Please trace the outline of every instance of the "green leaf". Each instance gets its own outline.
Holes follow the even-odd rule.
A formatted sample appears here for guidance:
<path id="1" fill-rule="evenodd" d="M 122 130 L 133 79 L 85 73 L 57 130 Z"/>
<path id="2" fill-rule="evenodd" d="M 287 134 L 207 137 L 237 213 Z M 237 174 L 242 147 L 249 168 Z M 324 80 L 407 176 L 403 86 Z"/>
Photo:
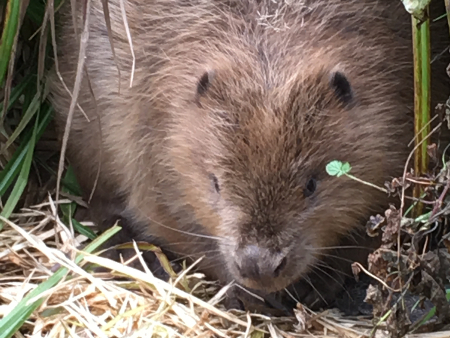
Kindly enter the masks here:
<path id="1" fill-rule="evenodd" d="M 77 219 L 72 218 L 72 223 L 75 230 L 76 231 L 81 234 L 92 240 L 96 239 L 97 237 L 97 236 L 90 228 L 83 225 L 76 220 Z"/>
<path id="2" fill-rule="evenodd" d="M 64 191 L 76 196 L 81 196 L 81 189 L 78 183 L 70 174 L 63 176 L 61 180 L 62 186 Z M 54 176 L 56 176 L 57 172 L 50 166 L 44 161 L 42 161 L 39 157 L 35 157 L 35 161 L 44 169 L 49 173 Z M 67 172 L 68 173 L 69 173 L 73 170 L 71 166 L 69 165 Z"/>
<path id="3" fill-rule="evenodd" d="M 326 167 L 326 169 L 327 173 L 331 176 L 337 176 L 341 171 L 342 166 L 342 162 L 338 161 L 333 161 L 329 163 L 328 163 Z"/>
<path id="4" fill-rule="evenodd" d="M 76 203 L 72 202 L 73 203 L 64 204 L 60 204 L 60 208 L 63 213 L 64 217 L 63 218 L 63 222 L 68 225 L 70 221 L 74 215 L 75 212 L 77 207 Z M 73 173 L 69 171 L 67 171 L 64 177 L 64 180 L 69 181 L 73 178 Z M 66 188 L 68 187 L 63 186 L 61 190 L 67 193 L 71 193 L 70 189 Z"/>
<path id="5" fill-rule="evenodd" d="M 76 178 L 74 170 L 72 166 L 70 165 L 67 170 L 65 175 L 63 181 L 64 186 L 62 190 L 73 195 L 80 196 L 81 196 L 82 192 L 81 187 L 80 187 Z"/>
<path id="6" fill-rule="evenodd" d="M 340 161 L 335 160 L 327 164 L 326 169 L 327 173 L 331 176 L 334 176 L 339 177 L 350 172 L 351 168 L 350 164 L 347 162 L 343 163 Z"/>
<path id="7" fill-rule="evenodd" d="M 61 204 L 60 208 L 64 216 L 62 221 L 66 224 L 72 223 L 74 230 L 92 240 L 96 238 L 97 236 L 90 228 L 83 225 L 75 219 L 73 217 L 77 207 L 77 203 L 73 202 L 68 204 Z M 81 189 L 78 183 L 72 166 L 69 167 L 62 181 L 63 185 L 61 190 L 70 194 L 80 196 L 81 194 Z"/>
<path id="8" fill-rule="evenodd" d="M 416 220 L 413 221 L 417 222 L 421 222 L 426 223 L 429 219 L 432 213 L 431 211 L 427 213 L 421 215 L 414 219 Z"/>
<path id="9" fill-rule="evenodd" d="M 349 163 L 347 162 L 345 162 L 342 166 L 342 168 L 341 169 L 343 174 L 347 174 L 351 171 L 351 167 Z"/>
<path id="10" fill-rule="evenodd" d="M 0 50 L 0 86 L 2 86 L 9 64 L 12 49 L 14 42 L 15 37 L 19 23 L 20 15 L 21 0 L 9 0 L 6 8 L 3 26 L 3 32 L 1 37 Z"/>
<path id="11" fill-rule="evenodd" d="M 422 326 L 424 324 L 433 317 L 436 313 L 436 307 L 434 306 L 423 319 L 417 326 L 418 327 Z M 447 289 L 446 292 L 446 298 L 450 303 L 450 289 Z"/>

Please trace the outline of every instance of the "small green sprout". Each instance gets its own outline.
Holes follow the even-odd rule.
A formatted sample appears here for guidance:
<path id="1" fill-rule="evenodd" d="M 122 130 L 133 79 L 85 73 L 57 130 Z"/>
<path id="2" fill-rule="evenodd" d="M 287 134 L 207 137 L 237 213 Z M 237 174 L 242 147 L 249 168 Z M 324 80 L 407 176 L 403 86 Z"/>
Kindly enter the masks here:
<path id="1" fill-rule="evenodd" d="M 350 172 L 351 168 L 350 164 L 347 162 L 343 163 L 335 160 L 335 161 L 330 162 L 326 167 L 326 169 L 327 173 L 331 176 L 335 176 L 339 177 L 343 175 L 347 174 Z"/>
<path id="2" fill-rule="evenodd" d="M 344 175 L 354 180 L 366 185 L 370 186 L 386 193 L 388 193 L 389 192 L 385 189 L 368 182 L 366 182 L 350 174 L 349 173 L 352 169 L 351 165 L 347 162 L 344 163 L 340 161 L 335 160 L 330 162 L 326 165 L 326 170 L 329 175 L 339 177 Z"/>

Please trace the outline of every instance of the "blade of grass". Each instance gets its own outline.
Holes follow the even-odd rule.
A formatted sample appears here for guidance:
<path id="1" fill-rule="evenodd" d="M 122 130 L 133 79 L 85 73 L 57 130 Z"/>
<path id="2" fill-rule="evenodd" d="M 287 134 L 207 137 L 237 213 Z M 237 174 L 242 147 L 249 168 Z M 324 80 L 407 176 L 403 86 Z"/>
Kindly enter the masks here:
<path id="1" fill-rule="evenodd" d="M 72 166 L 69 165 L 65 176 L 64 176 L 62 181 L 65 185 L 62 190 L 67 193 L 78 196 L 81 196 L 82 192 L 75 175 L 75 173 Z M 53 169 L 52 173 L 56 175 L 56 173 Z"/>
<path id="2" fill-rule="evenodd" d="M 43 303 L 44 299 L 40 299 L 31 304 L 27 305 L 28 301 L 38 296 L 42 293 L 48 290 L 57 284 L 68 272 L 68 268 L 62 267 L 45 281 L 40 284 L 19 302 L 10 313 L 3 318 L 0 322 L 0 338 L 11 338 L 23 324 L 38 307 Z M 94 251 L 107 240 L 119 231 L 122 228 L 115 226 L 105 232 L 95 240 L 89 244 L 84 248 L 84 252 L 91 253 Z M 75 260 L 76 264 L 80 263 L 84 256 L 83 254 L 79 254 Z"/>
<path id="3" fill-rule="evenodd" d="M 8 105 L 7 109 L 6 107 L 6 112 L 8 111 L 29 86 L 33 77 L 33 75 L 28 75 L 15 87 L 14 87 L 9 98 Z M 6 115 L 3 105 L 0 105 L 0 121 L 3 121 Z M 4 135 L 5 137 L 9 137 L 5 134 Z"/>
<path id="4" fill-rule="evenodd" d="M 28 144 L 29 144 L 19 175 L 17 179 L 14 187 L 12 192 L 4 206 L 3 210 L 1 211 L 0 216 L 7 218 L 10 216 L 17 204 L 28 182 L 28 177 L 30 172 L 37 135 L 38 120 L 37 118 L 34 127 L 32 136 Z M 0 222 L 0 232 L 3 228 L 3 222 Z"/>
<path id="5" fill-rule="evenodd" d="M 77 219 L 72 218 L 72 223 L 74 227 L 75 231 L 82 235 L 83 235 L 92 240 L 96 239 L 98 237 L 90 228 L 83 225 L 76 220 Z"/>
<path id="6" fill-rule="evenodd" d="M 27 14 L 26 12 L 27 18 L 29 18 L 35 24 L 39 26 L 43 24 L 42 23 L 45 11 L 45 4 L 44 2 L 36 1 L 30 1 L 30 2 L 27 8 Z M 54 5 L 57 10 L 61 4 L 62 4 L 63 0 L 54 0 Z"/>
<path id="7" fill-rule="evenodd" d="M 30 104 L 21 118 L 21 121 L 0 151 L 1 154 L 13 143 L 22 132 L 31 120 L 35 115 L 38 110 L 42 100 L 46 98 L 40 95 L 40 93 L 36 93 L 33 98 Z"/>
<path id="8" fill-rule="evenodd" d="M 97 236 L 90 228 L 83 225 L 75 219 L 73 217 L 76 207 L 78 207 L 76 203 L 72 203 L 68 204 L 61 204 L 60 208 L 63 213 L 63 222 L 67 225 L 71 221 L 75 231 L 91 239 L 95 239 Z M 66 175 L 62 178 L 61 182 L 63 187 L 62 189 L 63 191 L 75 196 L 81 196 L 81 189 L 77 181 L 73 171 L 73 167 L 69 166 L 66 172 Z M 36 159 L 37 162 L 48 171 L 52 175 L 56 176 L 56 171 L 42 161 Z"/>
<path id="9" fill-rule="evenodd" d="M 14 40 L 17 33 L 20 19 L 20 8 L 21 0 L 9 0 L 6 8 L 5 19 L 3 27 L 3 32 L 1 37 L 0 50 L 0 86 L 2 86 L 5 78 L 6 72 L 8 68 L 9 62 Z"/>
<path id="10" fill-rule="evenodd" d="M 418 323 L 414 329 L 414 330 L 425 324 L 427 322 L 436 314 L 436 306 L 433 306 L 433 307 L 423 319 Z M 450 303 L 450 290 L 446 290 L 446 298 Z"/>
<path id="11" fill-rule="evenodd" d="M 29 0 L 15 0 L 19 2 L 18 6 L 19 10 L 19 16 L 17 25 L 16 30 L 13 35 L 13 38 L 11 48 L 9 55 L 8 67 L 6 71 L 6 79 L 5 83 L 3 87 L 4 91 L 3 104 L 5 110 L 8 105 L 9 97 L 10 97 L 13 80 L 16 61 L 18 43 L 19 39 L 19 30 L 23 20 L 26 8 L 27 8 Z"/>
<path id="12" fill-rule="evenodd" d="M 25 136 L 21 146 L 17 149 L 15 153 L 11 159 L 5 167 L 0 173 L 0 196 L 3 196 L 12 183 L 19 173 L 22 167 L 25 158 L 30 148 L 30 141 L 32 137 L 32 130 L 30 130 Z M 44 131 L 51 120 L 53 110 L 51 106 L 46 106 L 46 109 L 38 125 L 37 136 L 37 140 L 41 137 Z"/>
<path id="13" fill-rule="evenodd" d="M 71 221 L 75 231 L 87 237 L 92 240 L 98 236 L 89 228 L 84 226 L 75 219 L 73 217 L 77 207 L 76 203 L 73 202 L 69 204 L 61 204 L 60 208 L 63 214 L 63 222 L 68 225 Z M 69 193 L 73 195 L 81 195 L 81 191 L 75 176 L 72 165 L 71 167 L 70 165 L 62 181 L 63 185 L 62 191 Z M 73 190 L 70 188 L 72 187 L 76 188 Z M 67 185 L 63 184 L 67 183 Z"/>
<path id="14" fill-rule="evenodd" d="M 415 145 L 421 144 L 415 152 L 414 164 L 415 174 L 420 175 L 425 174 L 428 169 L 428 154 L 427 152 L 428 142 L 426 138 L 430 131 L 430 126 L 428 123 L 431 117 L 431 103 L 430 88 L 431 84 L 430 73 L 431 63 L 430 40 L 430 32 L 428 15 L 426 15 L 427 19 L 423 22 L 413 16 L 412 17 L 413 44 L 414 56 L 414 112 L 415 132 L 416 136 L 415 141 Z M 418 203 L 414 209 L 413 217 L 417 217 L 422 213 L 423 203 Z M 419 198 L 423 192 L 423 188 L 419 185 L 414 186 L 414 197 Z M 426 10 L 428 14 L 428 6 Z"/>
<path id="15" fill-rule="evenodd" d="M 77 182 L 73 182 L 70 180 L 66 179 L 66 177 L 63 177 L 61 181 L 64 187 L 68 189 L 67 191 L 71 194 L 77 196 L 81 196 L 81 190 Z M 50 166 L 38 157 L 35 157 L 35 161 L 52 175 L 56 176 L 56 171 Z M 71 170 L 71 166 L 69 165 L 67 170 Z"/>

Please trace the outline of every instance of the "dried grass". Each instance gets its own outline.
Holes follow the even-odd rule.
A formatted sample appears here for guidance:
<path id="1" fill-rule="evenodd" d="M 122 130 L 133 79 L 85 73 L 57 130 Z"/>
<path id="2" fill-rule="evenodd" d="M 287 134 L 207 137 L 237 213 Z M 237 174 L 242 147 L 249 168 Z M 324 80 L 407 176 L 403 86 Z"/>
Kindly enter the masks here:
<path id="1" fill-rule="evenodd" d="M 0 316 L 6 315 L 26 294 L 51 275 L 58 266 L 65 266 L 70 271 L 63 280 L 42 295 L 46 300 L 32 315 L 20 331 L 30 337 L 264 337 L 369 337 L 373 326 L 367 318 L 345 318 L 336 311 L 331 310 L 316 314 L 306 309 L 297 309 L 295 318 L 273 318 L 237 311 L 226 311 L 218 301 L 225 290 L 221 290 L 213 283 L 205 281 L 201 275 L 186 271 L 182 272 L 179 278 L 165 282 L 154 277 L 150 271 L 143 272 L 117 262 L 94 255 L 85 254 L 85 258 L 78 266 L 73 258 L 81 251 L 77 248 L 87 240 L 84 236 L 77 235 L 55 216 L 56 205 L 49 196 L 48 202 L 26 209 L 10 217 L 10 221 L 5 220 L 5 228 L 0 234 L 0 300 Z M 121 280 L 110 274 L 91 274 L 84 268 L 89 261 L 115 270 L 114 275 L 127 276 L 127 281 Z M 176 287 L 181 278 L 185 279 L 193 291 L 188 293 Z M 380 330 L 375 337 L 386 337 L 387 333 Z M 68 203 L 66 199 L 58 203 Z M 142 259 L 138 253 L 136 259 Z"/>

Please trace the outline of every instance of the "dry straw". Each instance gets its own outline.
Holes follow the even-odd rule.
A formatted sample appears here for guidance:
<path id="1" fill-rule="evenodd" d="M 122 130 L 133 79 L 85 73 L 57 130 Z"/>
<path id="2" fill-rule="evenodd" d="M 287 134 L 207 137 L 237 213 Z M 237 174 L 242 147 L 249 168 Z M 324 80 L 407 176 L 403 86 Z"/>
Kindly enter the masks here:
<path id="1" fill-rule="evenodd" d="M 205 281 L 200 275 L 188 270 L 181 272 L 179 278 L 165 282 L 154 277 L 150 271 L 140 271 L 121 263 L 84 252 L 84 259 L 76 265 L 74 257 L 81 252 L 78 248 L 87 238 L 77 235 L 55 216 L 56 204 L 49 197 L 49 201 L 14 214 L 9 221 L 3 218 L 6 227 L 0 234 L 0 297 L 1 301 L 0 316 L 8 314 L 24 296 L 53 274 L 58 267 L 65 266 L 69 271 L 61 281 L 39 296 L 45 300 L 41 306 L 34 311 L 21 330 L 28 333 L 30 337 L 262 337 L 369 337 L 372 326 L 369 320 L 361 318 L 345 318 L 335 311 L 328 311 L 318 315 L 306 309 L 298 310 L 294 318 L 274 318 L 237 311 L 226 311 L 219 301 L 225 293 L 213 283 Z M 115 270 L 114 274 L 127 278 L 114 279 L 112 274 L 91 274 L 85 268 L 87 263 L 93 263 Z M 187 292 L 177 287 L 181 279 L 188 281 L 191 291 Z M 384 338 L 387 334 L 380 330 L 377 335 Z M 136 259 L 142 259 L 136 246 Z"/>

